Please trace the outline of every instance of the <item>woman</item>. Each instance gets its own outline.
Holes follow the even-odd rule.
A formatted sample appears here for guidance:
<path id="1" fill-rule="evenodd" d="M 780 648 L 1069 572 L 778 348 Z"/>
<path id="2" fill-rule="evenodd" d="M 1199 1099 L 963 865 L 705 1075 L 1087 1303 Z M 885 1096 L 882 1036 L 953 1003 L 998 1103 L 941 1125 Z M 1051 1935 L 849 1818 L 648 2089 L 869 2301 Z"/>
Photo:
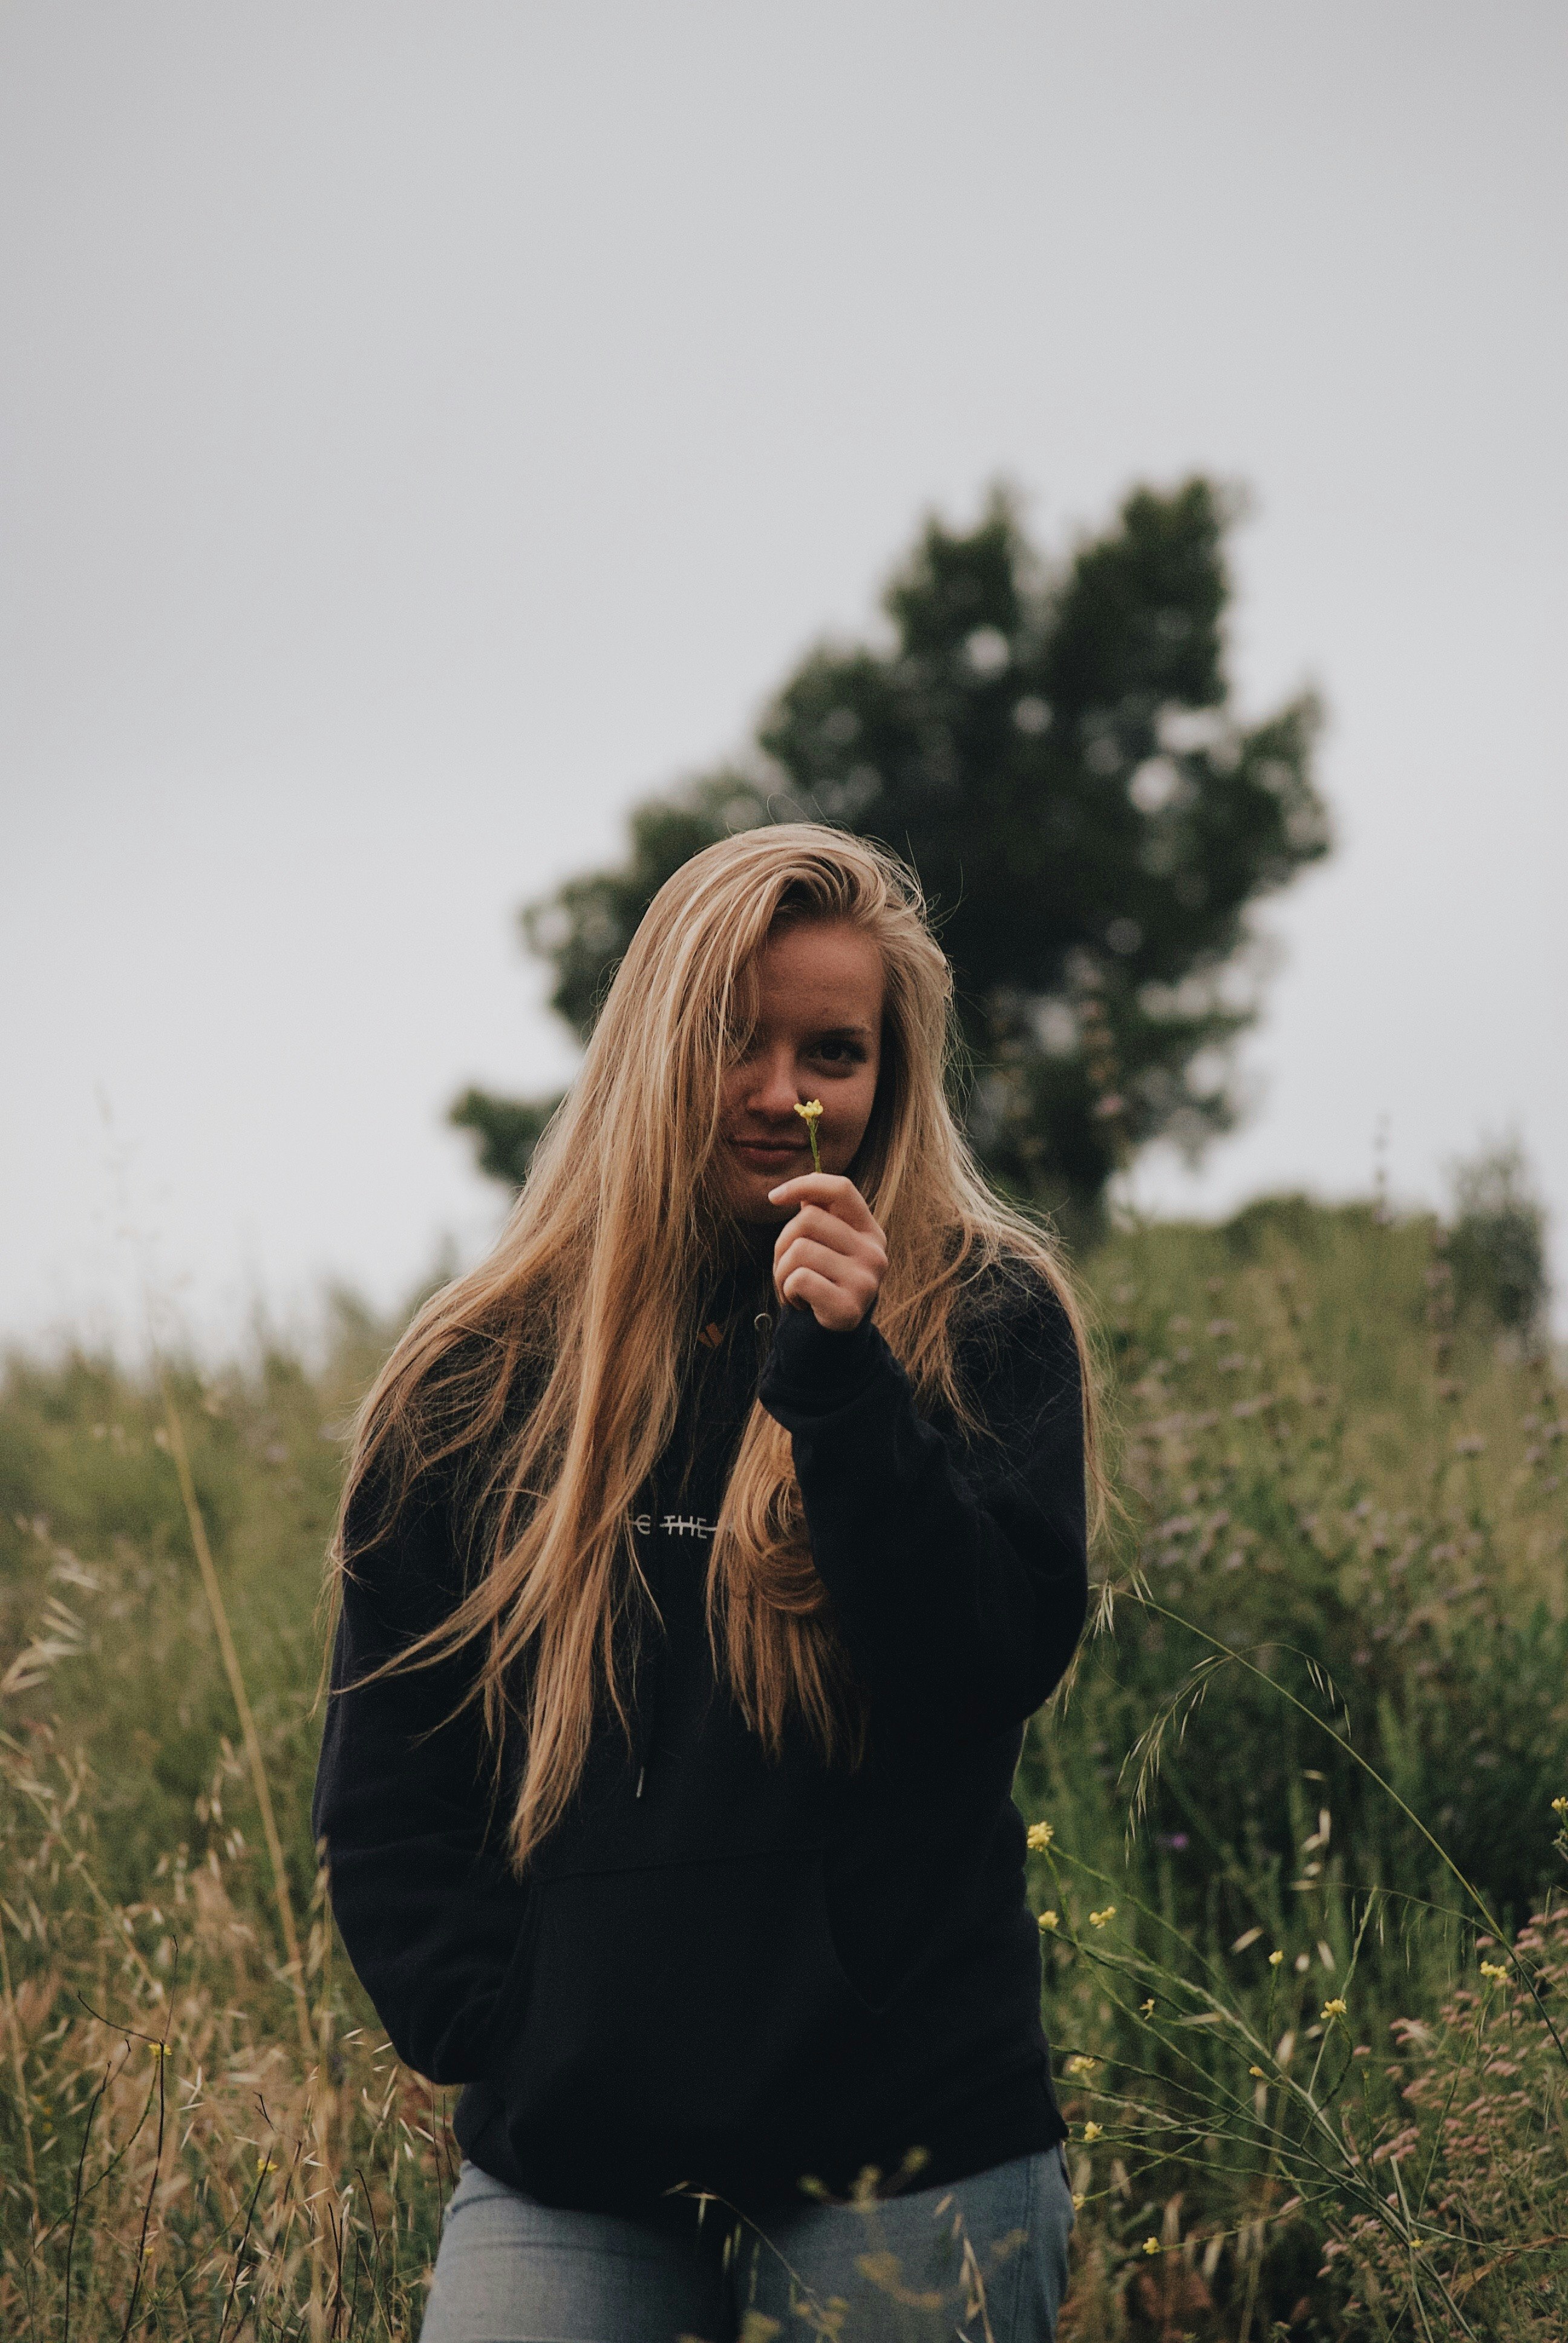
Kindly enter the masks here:
<path id="1" fill-rule="evenodd" d="M 735 838 L 696 856 L 655 898 L 611 988 L 577 1086 L 551 1126 L 495 1255 L 426 1305 L 378 1379 L 359 1423 L 337 1554 L 342 1605 L 315 1811 L 343 1941 L 401 2057 L 437 2082 L 465 2084 L 454 2126 L 467 2160 L 444 2225 L 424 2343 L 659 2343 L 736 2334 L 749 2312 L 801 2332 L 1050 2338 L 1072 2217 L 1040 2008 L 1038 1929 L 1024 1902 L 1024 1832 L 1010 1795 L 1024 1725 L 1067 1668 L 1086 1607 L 1083 1354 L 1065 1274 L 1046 1242 L 984 1189 L 944 1097 L 951 981 L 907 873 L 877 850 L 829 829 L 795 824 Z"/>

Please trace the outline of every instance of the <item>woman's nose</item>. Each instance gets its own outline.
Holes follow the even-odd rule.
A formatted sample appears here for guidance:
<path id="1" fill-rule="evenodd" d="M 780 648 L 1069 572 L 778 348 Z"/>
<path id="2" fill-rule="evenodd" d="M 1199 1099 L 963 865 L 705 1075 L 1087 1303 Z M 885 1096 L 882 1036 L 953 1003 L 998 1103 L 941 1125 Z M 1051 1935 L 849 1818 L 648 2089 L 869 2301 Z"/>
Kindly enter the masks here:
<path id="1" fill-rule="evenodd" d="M 778 1052 L 757 1063 L 746 1102 L 752 1111 L 772 1118 L 781 1118 L 791 1113 L 801 1094 L 792 1053 Z"/>

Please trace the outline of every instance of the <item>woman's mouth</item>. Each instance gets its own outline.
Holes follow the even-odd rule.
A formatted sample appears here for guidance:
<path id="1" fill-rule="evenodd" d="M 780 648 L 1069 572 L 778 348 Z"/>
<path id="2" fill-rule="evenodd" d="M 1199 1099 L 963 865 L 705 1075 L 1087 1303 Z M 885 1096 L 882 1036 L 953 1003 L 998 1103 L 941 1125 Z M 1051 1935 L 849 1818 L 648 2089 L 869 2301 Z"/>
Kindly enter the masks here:
<path id="1" fill-rule="evenodd" d="M 737 1139 L 729 1141 L 730 1147 L 743 1162 L 760 1172 L 775 1172 L 788 1168 L 808 1153 L 808 1150 L 792 1139 Z"/>

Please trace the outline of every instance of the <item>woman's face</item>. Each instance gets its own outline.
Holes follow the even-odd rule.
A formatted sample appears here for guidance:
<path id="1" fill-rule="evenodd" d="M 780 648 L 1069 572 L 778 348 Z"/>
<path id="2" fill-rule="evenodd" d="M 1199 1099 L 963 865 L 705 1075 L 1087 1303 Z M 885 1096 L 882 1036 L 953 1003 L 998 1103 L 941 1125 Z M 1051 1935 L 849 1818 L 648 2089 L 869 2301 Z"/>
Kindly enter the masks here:
<path id="1" fill-rule="evenodd" d="M 739 1221 L 779 1225 L 794 1208 L 769 1204 L 769 1191 L 812 1167 L 807 1127 L 794 1108 L 814 1098 L 823 1105 L 817 1137 L 823 1171 L 844 1173 L 859 1150 L 871 1113 L 879 1072 L 884 980 L 879 950 L 865 932 L 840 921 L 792 922 L 769 938 L 758 960 L 759 1017 L 748 1051 L 725 1078 L 719 1162 L 728 1202 Z"/>

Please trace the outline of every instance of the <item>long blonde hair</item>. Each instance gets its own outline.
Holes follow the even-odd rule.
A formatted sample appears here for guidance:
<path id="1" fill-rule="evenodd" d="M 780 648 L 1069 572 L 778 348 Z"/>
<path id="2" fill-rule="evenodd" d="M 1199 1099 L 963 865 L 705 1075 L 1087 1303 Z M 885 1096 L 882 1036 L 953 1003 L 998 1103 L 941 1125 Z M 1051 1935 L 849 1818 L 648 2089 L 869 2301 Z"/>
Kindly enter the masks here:
<path id="1" fill-rule="evenodd" d="M 518 1869 L 572 1800 L 601 1704 L 628 1722 L 618 1631 L 635 1609 L 640 1586 L 629 1519 L 669 1440 L 712 1270 L 729 1236 L 716 1165 L 726 1073 L 754 1022 L 756 960 L 780 922 L 849 921 L 877 941 L 885 974 L 884 1034 L 877 1099 L 852 1174 L 887 1235 L 889 1262 L 877 1322 L 923 1399 L 964 1407 L 953 1370 L 955 1302 L 980 1270 L 1004 1259 L 1033 1269 L 1060 1297 L 1083 1357 L 1090 1480 L 1098 1488 L 1092 1385 L 1075 1294 L 1052 1242 L 987 1189 L 957 1128 L 945 1088 L 953 1043 L 950 973 L 908 870 L 871 844 L 817 824 L 789 824 L 743 834 L 702 850 L 664 884 L 641 921 L 608 995 L 578 1081 L 545 1134 L 507 1228 L 488 1261 L 429 1300 L 399 1342 L 359 1413 L 342 1518 L 354 1521 L 356 1493 L 379 1491 L 366 1534 L 337 1534 L 336 1570 L 388 1531 L 417 1475 L 449 1458 L 483 1465 L 465 1476 L 482 1530 L 480 1570 L 447 1617 L 387 1666 L 431 1664 L 479 1639 L 484 1655 L 472 1689 L 498 1752 L 520 1681 L 525 1753 L 509 1845 Z M 714 1647 L 749 1723 L 775 1754 L 794 1714 L 829 1760 L 855 1753 L 859 1701 L 809 1547 L 788 1434 L 756 1403 L 743 1432 L 711 1549 L 707 1597 Z"/>

